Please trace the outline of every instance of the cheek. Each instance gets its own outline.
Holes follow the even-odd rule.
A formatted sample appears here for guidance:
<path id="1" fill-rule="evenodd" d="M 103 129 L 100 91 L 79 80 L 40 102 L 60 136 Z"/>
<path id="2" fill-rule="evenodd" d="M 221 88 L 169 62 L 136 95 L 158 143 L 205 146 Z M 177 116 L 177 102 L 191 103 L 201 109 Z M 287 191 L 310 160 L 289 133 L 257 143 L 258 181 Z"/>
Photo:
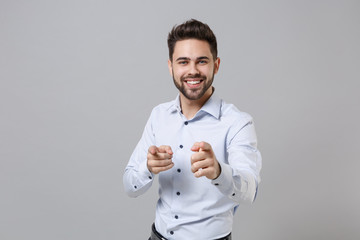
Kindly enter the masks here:
<path id="1" fill-rule="evenodd" d="M 174 77 L 176 78 L 180 78 L 186 74 L 186 70 L 185 72 L 184 69 L 174 69 Z"/>
<path id="2" fill-rule="evenodd" d="M 214 69 L 209 67 L 205 67 L 201 69 L 200 70 L 201 74 L 203 75 L 210 76 L 214 73 Z"/>

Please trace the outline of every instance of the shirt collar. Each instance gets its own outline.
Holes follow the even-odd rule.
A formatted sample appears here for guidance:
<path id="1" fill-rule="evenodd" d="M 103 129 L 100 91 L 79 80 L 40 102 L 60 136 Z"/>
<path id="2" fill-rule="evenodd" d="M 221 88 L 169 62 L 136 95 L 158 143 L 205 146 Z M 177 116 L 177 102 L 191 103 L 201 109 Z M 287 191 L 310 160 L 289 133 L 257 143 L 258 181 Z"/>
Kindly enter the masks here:
<path id="1" fill-rule="evenodd" d="M 218 119 L 220 118 L 220 115 L 222 100 L 216 96 L 214 92 L 212 95 L 203 106 L 199 111 L 200 112 L 205 112 L 213 116 Z M 174 112 L 181 112 L 180 99 L 180 95 L 178 94 L 174 101 L 173 99 L 173 104 L 170 106 L 169 111 L 173 113 Z"/>
<path id="2" fill-rule="evenodd" d="M 216 96 L 214 92 L 211 97 L 208 100 L 203 106 L 200 110 L 206 112 L 210 114 L 216 118 L 219 119 L 220 117 L 220 112 L 221 108 L 222 100 Z"/>

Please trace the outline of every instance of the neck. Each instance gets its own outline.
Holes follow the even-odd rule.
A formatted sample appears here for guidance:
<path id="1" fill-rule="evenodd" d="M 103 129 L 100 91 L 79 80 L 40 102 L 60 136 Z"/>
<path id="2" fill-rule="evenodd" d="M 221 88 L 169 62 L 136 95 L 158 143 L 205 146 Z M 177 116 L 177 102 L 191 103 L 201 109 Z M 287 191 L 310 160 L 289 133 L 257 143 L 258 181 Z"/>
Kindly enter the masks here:
<path id="1" fill-rule="evenodd" d="M 188 119 L 190 119 L 194 117 L 195 115 L 201 108 L 211 96 L 213 92 L 213 88 L 212 87 L 208 89 L 208 90 L 200 99 L 194 100 L 187 99 L 181 92 L 180 95 L 180 103 L 182 112 L 184 116 Z"/>

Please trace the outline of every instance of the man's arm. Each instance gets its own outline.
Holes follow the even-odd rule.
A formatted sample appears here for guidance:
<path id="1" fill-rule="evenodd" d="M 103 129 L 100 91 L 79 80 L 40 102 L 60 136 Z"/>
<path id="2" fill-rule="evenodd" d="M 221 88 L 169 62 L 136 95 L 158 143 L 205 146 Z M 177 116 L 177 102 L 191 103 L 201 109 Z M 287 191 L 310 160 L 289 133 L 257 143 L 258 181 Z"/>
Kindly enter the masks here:
<path id="1" fill-rule="evenodd" d="M 136 147 L 132 154 L 128 164 L 126 167 L 125 172 L 123 178 L 123 182 L 126 193 L 131 197 L 136 197 L 144 193 L 151 187 L 154 175 L 159 173 L 163 171 L 166 171 L 174 166 L 172 159 L 173 152 L 170 146 L 155 146 L 155 140 L 151 122 L 153 118 L 153 112 L 145 127 L 142 137 Z"/>
<path id="2" fill-rule="evenodd" d="M 152 113 L 146 124 L 141 138 L 134 150 L 126 167 L 123 177 L 123 181 L 125 192 L 131 197 L 136 197 L 144 193 L 151 187 L 153 180 L 153 173 L 150 172 L 147 165 L 147 155 L 149 146 L 155 145 L 155 140 L 151 123 L 152 119 L 153 113 Z"/>
<path id="3" fill-rule="evenodd" d="M 261 157 L 260 153 L 257 149 L 257 141 L 254 127 L 251 121 L 246 124 L 238 128 L 231 140 L 229 145 L 227 148 L 229 165 L 224 162 L 218 161 L 210 144 L 205 142 L 198 142 L 194 144 L 191 150 L 195 152 L 191 158 L 191 169 L 195 177 L 200 177 L 204 176 L 212 180 L 212 184 L 218 188 L 222 193 L 236 202 L 252 202 L 255 200 L 258 184 L 260 180 L 259 172 L 261 168 Z"/>
<path id="4" fill-rule="evenodd" d="M 211 182 L 224 194 L 236 202 L 253 202 L 256 197 L 258 186 L 260 182 L 260 171 L 262 163 L 261 155 L 257 148 L 257 140 L 254 126 L 252 120 L 251 120 L 238 130 L 232 138 L 227 148 L 228 156 L 228 164 L 221 162 L 219 163 L 221 167 L 222 171 L 218 178 Z"/>

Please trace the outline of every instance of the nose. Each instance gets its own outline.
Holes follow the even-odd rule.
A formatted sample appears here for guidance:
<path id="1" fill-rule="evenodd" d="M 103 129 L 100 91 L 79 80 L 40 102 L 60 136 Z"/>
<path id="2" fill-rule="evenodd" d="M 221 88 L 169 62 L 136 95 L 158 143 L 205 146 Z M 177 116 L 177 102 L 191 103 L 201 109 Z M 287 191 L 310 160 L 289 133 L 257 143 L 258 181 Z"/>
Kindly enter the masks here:
<path id="1" fill-rule="evenodd" d="M 194 75 L 199 74 L 199 71 L 196 63 L 195 62 L 191 62 L 191 64 L 189 64 L 189 69 L 190 67 L 189 71 L 189 75 Z"/>

